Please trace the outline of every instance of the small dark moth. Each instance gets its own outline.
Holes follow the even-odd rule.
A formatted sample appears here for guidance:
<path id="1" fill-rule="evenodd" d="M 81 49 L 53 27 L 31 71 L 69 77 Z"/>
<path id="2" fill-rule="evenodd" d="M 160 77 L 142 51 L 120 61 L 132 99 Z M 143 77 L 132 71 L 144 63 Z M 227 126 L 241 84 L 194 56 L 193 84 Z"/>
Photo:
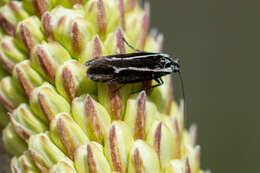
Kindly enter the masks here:
<path id="1" fill-rule="evenodd" d="M 90 66 L 87 71 L 87 77 L 91 80 L 98 82 L 113 84 L 127 84 L 132 83 L 143 82 L 151 80 L 155 80 L 158 84 L 152 86 L 143 90 L 147 90 L 161 85 L 164 83 L 161 77 L 175 72 L 180 72 L 179 67 L 179 59 L 173 60 L 168 54 L 162 53 L 158 53 L 144 52 L 137 50 L 139 52 L 135 53 L 117 54 L 106 56 L 98 57 L 95 59 L 90 60 L 85 63 L 86 66 Z M 135 50 L 135 49 L 124 40 L 126 44 Z M 116 91 L 120 89 L 119 87 Z"/>

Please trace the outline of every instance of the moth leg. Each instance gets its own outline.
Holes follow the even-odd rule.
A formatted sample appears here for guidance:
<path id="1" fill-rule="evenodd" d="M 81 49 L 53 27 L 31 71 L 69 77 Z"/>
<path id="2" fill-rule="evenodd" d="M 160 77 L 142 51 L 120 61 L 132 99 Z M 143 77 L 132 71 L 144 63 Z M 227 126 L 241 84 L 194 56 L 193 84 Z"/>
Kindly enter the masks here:
<path id="1" fill-rule="evenodd" d="M 153 79 L 158 83 L 156 84 L 151 86 L 145 89 L 146 90 L 152 89 L 156 87 L 160 86 L 164 84 L 164 82 L 162 78 L 156 78 L 158 79 Z"/>
<path id="2" fill-rule="evenodd" d="M 145 90 L 146 91 L 154 88 L 160 86 L 164 84 L 164 82 L 162 78 L 156 78 L 158 79 L 153 79 L 158 83 L 147 88 L 142 89 L 136 92 L 132 92 L 131 94 L 134 94 L 139 92 L 143 90 Z"/>
<path id="3" fill-rule="evenodd" d="M 116 93 L 117 92 L 127 84 L 123 84 L 123 85 L 114 90 L 113 93 Z"/>
<path id="4" fill-rule="evenodd" d="M 123 36 L 123 40 L 126 44 L 126 45 L 137 52 L 145 52 L 140 50 L 136 48 L 135 48 L 126 41 L 124 37 Z"/>

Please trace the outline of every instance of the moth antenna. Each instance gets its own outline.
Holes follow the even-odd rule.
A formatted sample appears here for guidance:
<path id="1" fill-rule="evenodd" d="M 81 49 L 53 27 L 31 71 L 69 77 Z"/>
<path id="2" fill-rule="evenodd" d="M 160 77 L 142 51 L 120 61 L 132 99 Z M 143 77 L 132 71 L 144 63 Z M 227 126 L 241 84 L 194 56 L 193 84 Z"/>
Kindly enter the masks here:
<path id="1" fill-rule="evenodd" d="M 183 106 L 184 121 L 184 125 L 187 124 L 187 119 L 185 115 L 186 110 L 185 112 L 186 107 L 185 104 L 186 103 L 185 100 L 186 102 L 185 95 L 184 84 L 183 79 L 181 73 L 180 69 L 179 71 L 178 69 L 178 75 L 181 83 L 182 93 L 183 100 L 183 104 L 184 108 Z"/>
<path id="2" fill-rule="evenodd" d="M 126 44 L 126 45 L 137 52 L 145 52 L 143 51 L 142 51 L 134 47 L 127 42 L 124 37 L 122 38 L 123 40 Z"/>
<path id="3" fill-rule="evenodd" d="M 186 101 L 185 96 L 184 85 L 183 78 L 182 77 L 181 72 L 182 71 L 178 70 L 178 74 L 181 84 L 182 92 L 182 96 L 185 102 L 185 99 Z"/>

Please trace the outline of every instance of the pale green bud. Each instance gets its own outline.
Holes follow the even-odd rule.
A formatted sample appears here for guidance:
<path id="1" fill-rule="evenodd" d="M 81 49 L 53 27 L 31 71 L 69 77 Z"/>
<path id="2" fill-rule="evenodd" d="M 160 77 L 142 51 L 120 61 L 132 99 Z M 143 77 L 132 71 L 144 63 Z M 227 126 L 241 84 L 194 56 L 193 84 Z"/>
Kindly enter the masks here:
<path id="1" fill-rule="evenodd" d="M 199 173 L 200 167 L 200 146 L 197 146 L 193 147 L 189 145 L 184 144 L 185 149 L 185 153 L 183 153 L 183 155 L 185 154 L 189 161 L 190 168 L 192 173 Z"/>
<path id="2" fill-rule="evenodd" d="M 103 153 L 103 146 L 95 142 L 91 142 L 86 145 L 79 147 L 76 151 L 74 156 L 75 160 L 75 165 L 78 172 L 83 173 L 90 173 L 94 172 L 103 173 L 109 173 L 111 172 L 111 168 L 108 162 Z"/>
<path id="3" fill-rule="evenodd" d="M 95 28 L 95 29 L 101 37 L 103 39 L 107 31 L 107 24 L 109 17 L 108 15 L 110 14 L 109 11 L 108 1 L 100 0 L 90 0 L 85 6 L 86 16 L 87 20 L 91 22 Z M 111 1 L 111 3 L 114 3 L 114 1 Z M 114 12 L 115 14 L 115 11 Z"/>
<path id="4" fill-rule="evenodd" d="M 17 42 L 18 44 L 21 48 L 29 53 L 36 44 L 41 43 L 44 39 L 43 28 L 40 20 L 35 16 L 33 16 L 28 18 L 18 23 L 16 31 L 16 36 L 18 40 Z"/>
<path id="5" fill-rule="evenodd" d="M 157 154 L 153 148 L 142 140 L 136 140 L 134 143 L 133 147 L 131 149 L 129 156 L 128 172 L 131 173 L 140 173 L 138 172 L 147 173 L 159 173 L 160 171 L 160 165 L 159 160 Z"/>
<path id="6" fill-rule="evenodd" d="M 37 118 L 36 117 L 32 112 L 30 108 L 27 104 L 21 104 L 20 106 L 16 108 L 13 112 L 8 114 L 12 124 L 14 128 L 18 135 L 26 141 L 28 140 L 31 135 L 32 135 L 46 131 L 48 128 L 44 123 Z"/>
<path id="7" fill-rule="evenodd" d="M 121 28 L 117 28 L 116 31 L 115 31 L 111 33 L 107 36 L 105 41 L 104 42 L 104 47 L 105 47 L 107 52 L 105 52 L 102 54 L 107 53 L 109 55 L 113 54 L 117 54 L 122 53 L 122 54 L 127 52 L 126 49 L 125 44 L 123 40 L 123 39 L 125 35 Z"/>
<path id="8" fill-rule="evenodd" d="M 169 114 L 171 105 L 173 98 L 172 83 L 171 76 L 169 75 L 162 78 L 162 79 L 164 82 L 164 84 L 158 87 L 154 88 L 151 94 L 151 99 L 156 105 L 159 111 L 159 112 Z M 153 81 L 152 84 L 153 85 L 157 84 L 157 82 L 155 81 Z"/>
<path id="9" fill-rule="evenodd" d="M 30 155 L 32 158 L 37 167 L 39 168 L 41 172 L 46 173 L 48 173 L 49 169 L 53 167 L 53 166 L 61 161 L 65 161 L 66 162 L 70 164 L 68 165 L 73 165 L 73 162 L 52 142 L 48 135 L 48 133 L 39 133 L 41 134 L 34 135 L 30 137 L 28 144 Z"/>
<path id="10" fill-rule="evenodd" d="M 47 83 L 45 83 L 39 87 L 34 89 L 31 94 L 30 97 L 30 104 L 31 108 L 36 115 L 42 120 L 45 122 L 51 121 L 57 114 L 61 112 L 65 112 L 69 113 L 70 111 L 70 105 L 63 97 L 59 95 L 51 85 Z"/>
<path id="11" fill-rule="evenodd" d="M 64 63 L 64 64 L 59 67 L 56 73 L 55 80 L 56 87 L 59 93 L 63 96 L 68 100 L 72 101 L 75 97 L 79 96 L 85 93 L 89 93 L 94 94 L 96 93 L 96 83 L 90 80 L 86 77 L 86 71 L 87 69 L 83 65 L 78 62 L 74 60 L 71 60 Z"/>
<path id="12" fill-rule="evenodd" d="M 126 111 L 125 115 L 124 120 L 129 127 L 130 127 L 132 134 L 135 138 L 136 139 L 144 139 L 146 135 L 151 127 L 154 121 L 160 120 L 161 118 L 154 103 L 149 100 L 146 95 L 145 91 L 141 91 L 138 95 L 134 95 L 129 98 L 127 102 Z"/>
<path id="13" fill-rule="evenodd" d="M 145 45 L 144 50 L 148 52 L 161 52 L 162 50 L 164 37 L 162 33 L 158 34 L 156 30 L 153 30 L 150 32 L 151 34 L 147 36 L 147 39 Z"/>
<path id="14" fill-rule="evenodd" d="M 25 60 L 15 65 L 13 72 L 13 78 L 19 83 L 25 94 L 29 97 L 33 89 L 40 86 L 44 81 L 42 77 L 31 67 L 31 64 L 29 60 Z"/>
<path id="15" fill-rule="evenodd" d="M 182 133 L 180 131 L 179 125 L 177 120 L 176 117 L 167 116 L 163 116 L 163 123 L 171 130 L 173 137 L 173 145 L 172 147 L 174 151 L 174 157 L 172 158 L 176 159 L 180 159 L 181 157 L 181 148 L 182 140 L 181 136 L 182 138 Z"/>
<path id="16" fill-rule="evenodd" d="M 60 113 L 51 121 L 50 128 L 50 135 L 55 144 L 62 150 L 73 160 L 75 150 L 80 146 L 85 144 L 89 142 L 88 138 L 79 126 L 73 120 L 68 113 Z"/>
<path id="17" fill-rule="evenodd" d="M 28 151 L 25 151 L 21 156 L 17 157 L 13 157 L 10 164 L 11 169 L 13 173 L 40 173 L 40 171 L 36 166 L 33 161 Z"/>
<path id="18" fill-rule="evenodd" d="M 22 138 L 19 137 L 14 130 L 11 124 L 12 123 L 9 123 L 2 132 L 2 138 L 5 150 L 9 153 L 13 155 L 18 156 L 22 154 L 26 149 L 27 151 L 27 145 Z"/>
<path id="19" fill-rule="evenodd" d="M 77 173 L 73 166 L 70 164 L 64 161 L 61 161 L 59 162 L 50 169 L 48 173 Z"/>
<path id="20" fill-rule="evenodd" d="M 27 100 L 24 94 L 21 93 L 17 87 L 16 82 L 15 83 L 11 77 L 4 77 L 0 82 L 0 102 L 4 105 L 6 109 L 10 112 L 14 109 L 20 104 L 22 103 L 26 103 Z"/>
<path id="21" fill-rule="evenodd" d="M 23 0 L 22 4 L 24 9 L 30 13 L 31 14 L 37 14 L 40 18 L 45 11 L 49 10 L 55 5 L 57 0 Z"/>
<path id="22" fill-rule="evenodd" d="M 185 173 L 184 162 L 180 160 L 171 160 L 168 164 L 166 168 L 165 173 Z"/>
<path id="23" fill-rule="evenodd" d="M 10 73 L 12 73 L 13 69 L 15 65 L 16 64 L 28 58 L 28 57 L 23 54 L 16 46 L 14 42 L 14 38 L 10 36 L 4 36 L 0 43 L 0 62 L 5 69 Z"/>
<path id="24" fill-rule="evenodd" d="M 86 56 L 82 56 L 79 60 L 79 62 L 83 64 L 89 60 L 100 57 L 104 55 L 108 55 L 106 48 L 100 38 L 99 35 L 95 35 L 91 41 L 89 42 L 88 43 L 85 54 L 84 55 Z"/>
<path id="25" fill-rule="evenodd" d="M 184 131 L 184 119 L 185 121 L 184 116 L 184 100 L 181 100 L 179 105 L 178 105 L 174 102 L 172 102 L 169 115 L 174 118 L 178 121 L 179 128 L 181 133 Z"/>
<path id="26" fill-rule="evenodd" d="M 43 16 L 42 21 L 43 19 L 43 24 L 47 38 L 52 39 L 57 41 L 65 47 L 70 53 L 74 58 L 79 59 L 85 56 L 84 53 L 86 50 L 87 43 L 91 40 L 92 36 L 96 34 L 95 30 L 92 25 L 91 23 L 84 19 L 84 12 L 82 13 L 81 11 L 73 10 L 66 9 L 60 6 L 54 9 L 50 12 L 46 12 Z"/>
<path id="27" fill-rule="evenodd" d="M 104 107 L 93 99 L 90 95 L 84 95 L 82 96 L 77 98 L 73 100 L 72 107 L 73 118 L 84 131 L 86 133 L 90 140 L 96 141 L 100 143 L 102 143 L 103 140 L 107 129 L 110 125 L 111 124 L 111 120 L 110 116 Z"/>
<path id="28" fill-rule="evenodd" d="M 33 49 L 31 55 L 31 60 L 33 68 L 36 70 L 51 82 L 54 83 L 55 81 L 55 74 L 58 68 L 62 65 L 67 61 L 71 59 L 70 55 L 69 54 L 66 49 L 62 47 L 59 43 L 55 42 L 51 42 L 47 43 L 44 43 L 36 45 Z"/>
<path id="29" fill-rule="evenodd" d="M 149 25 L 149 14 L 148 10 L 147 12 L 139 11 L 141 12 L 131 13 L 126 20 L 126 34 L 128 37 L 128 42 L 137 49 L 144 50 L 147 36 Z M 153 51 L 154 53 L 154 50 Z"/>
<path id="30" fill-rule="evenodd" d="M 111 84 L 98 83 L 98 99 L 101 104 L 105 107 L 111 117 L 112 120 L 118 120 L 122 119 L 125 111 L 126 101 L 129 94 L 131 90 L 128 88 L 131 86 L 125 86 L 122 88 L 117 92 L 114 92 L 121 86 L 117 85 Z"/>
<path id="31" fill-rule="evenodd" d="M 128 163 L 128 155 L 134 141 L 129 128 L 128 127 L 124 122 L 120 121 L 114 121 L 110 127 L 107 133 L 105 140 L 105 146 L 104 150 L 106 157 L 109 161 L 110 164 L 112 168 L 112 170 L 119 172 L 126 172 Z"/>
<path id="32" fill-rule="evenodd" d="M 23 9 L 21 2 L 15 1 L 10 1 L 10 2 L 0 8 L 0 20 L 1 26 L 5 31 L 7 33 L 12 36 L 15 36 L 16 26 L 18 23 L 20 21 L 28 17 L 28 13 Z"/>
<path id="33" fill-rule="evenodd" d="M 178 150 L 180 149 L 176 148 L 176 143 L 175 143 L 173 134 L 169 128 L 163 123 L 161 121 L 157 121 L 156 123 L 155 121 L 151 127 L 146 139 L 147 143 L 149 143 L 153 147 L 157 154 L 160 162 L 161 168 L 161 170 L 164 170 L 166 167 L 168 162 L 172 159 L 176 158 L 176 156 L 174 154 L 177 152 L 174 150 Z"/>

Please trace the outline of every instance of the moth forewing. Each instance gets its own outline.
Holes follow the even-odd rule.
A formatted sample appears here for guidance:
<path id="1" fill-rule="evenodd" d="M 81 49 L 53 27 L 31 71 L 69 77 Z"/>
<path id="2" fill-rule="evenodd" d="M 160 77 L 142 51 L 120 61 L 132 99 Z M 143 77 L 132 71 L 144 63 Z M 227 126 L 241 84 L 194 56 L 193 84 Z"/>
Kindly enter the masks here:
<path id="1" fill-rule="evenodd" d="M 142 82 L 155 79 L 156 80 L 165 75 L 169 74 L 173 72 L 178 71 L 178 66 L 177 61 L 174 61 L 169 55 L 160 53 L 140 52 L 139 53 L 119 54 L 100 57 L 89 61 L 85 63 L 86 66 L 90 66 L 87 72 L 87 77 L 94 81 L 101 82 L 109 83 L 122 84 Z"/>

